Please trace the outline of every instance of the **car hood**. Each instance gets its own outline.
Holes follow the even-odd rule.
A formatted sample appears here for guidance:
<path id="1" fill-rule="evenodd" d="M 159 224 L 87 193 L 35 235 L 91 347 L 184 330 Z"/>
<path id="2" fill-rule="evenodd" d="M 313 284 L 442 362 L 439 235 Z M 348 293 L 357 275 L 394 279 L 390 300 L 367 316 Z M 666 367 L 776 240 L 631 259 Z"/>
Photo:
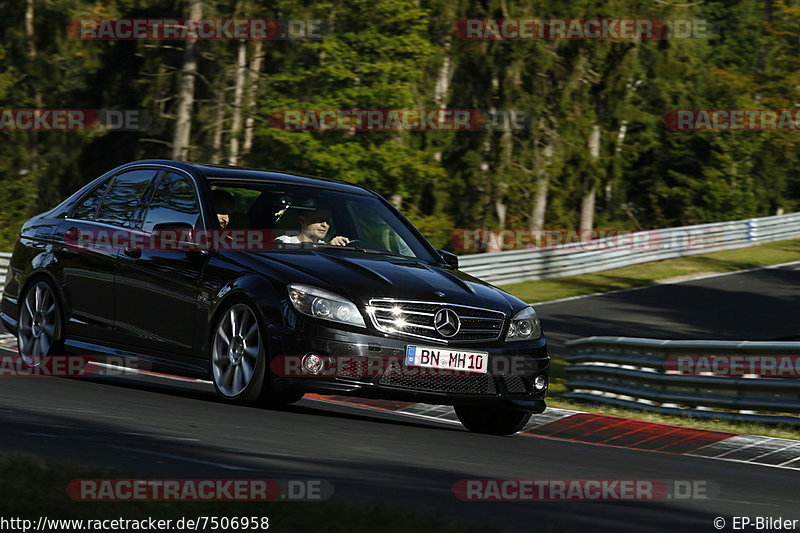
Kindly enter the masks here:
<path id="1" fill-rule="evenodd" d="M 365 303 L 372 298 L 391 298 L 428 301 L 484 307 L 510 314 L 525 306 L 524 302 L 485 282 L 458 270 L 413 259 L 343 250 L 316 249 L 285 252 L 274 251 L 256 254 L 262 263 L 274 270 L 279 270 L 287 283 L 306 283 L 330 290 L 357 302 Z"/>

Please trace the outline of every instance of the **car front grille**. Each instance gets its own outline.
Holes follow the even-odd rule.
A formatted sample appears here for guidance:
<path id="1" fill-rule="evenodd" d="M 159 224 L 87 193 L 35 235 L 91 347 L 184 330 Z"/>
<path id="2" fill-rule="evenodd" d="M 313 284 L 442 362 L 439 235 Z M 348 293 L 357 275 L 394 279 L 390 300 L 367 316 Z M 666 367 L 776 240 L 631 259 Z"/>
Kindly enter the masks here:
<path id="1" fill-rule="evenodd" d="M 429 392 L 472 394 L 496 394 L 496 388 L 492 376 L 488 374 L 483 374 L 472 376 L 462 376 L 458 375 L 446 376 L 423 376 L 403 375 L 395 372 L 381 377 L 380 385 L 395 388 L 410 389 Z"/>
<path id="2" fill-rule="evenodd" d="M 368 312 L 373 324 L 379 331 L 403 337 L 431 340 L 440 343 L 489 342 L 497 340 L 501 335 L 506 315 L 502 312 L 494 310 L 446 303 L 388 299 L 373 299 L 369 301 Z M 458 317 L 460 326 L 456 335 L 446 337 L 435 328 L 434 319 L 437 313 L 446 309 L 452 310 Z"/>

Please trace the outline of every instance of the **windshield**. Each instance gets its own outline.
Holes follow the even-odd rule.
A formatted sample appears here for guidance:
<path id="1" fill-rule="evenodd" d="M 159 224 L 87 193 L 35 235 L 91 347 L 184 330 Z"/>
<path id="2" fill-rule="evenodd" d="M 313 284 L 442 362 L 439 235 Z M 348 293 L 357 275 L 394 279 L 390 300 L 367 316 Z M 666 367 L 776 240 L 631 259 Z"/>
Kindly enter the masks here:
<path id="1" fill-rule="evenodd" d="M 344 248 L 362 253 L 375 253 L 420 259 L 431 262 L 436 261 L 426 245 L 391 211 L 376 197 L 326 189 L 276 183 L 232 182 L 211 179 L 213 208 L 220 218 L 220 224 L 227 229 L 267 230 L 274 236 L 276 248 L 284 250 L 303 249 L 312 246 L 324 246 L 331 249 Z"/>

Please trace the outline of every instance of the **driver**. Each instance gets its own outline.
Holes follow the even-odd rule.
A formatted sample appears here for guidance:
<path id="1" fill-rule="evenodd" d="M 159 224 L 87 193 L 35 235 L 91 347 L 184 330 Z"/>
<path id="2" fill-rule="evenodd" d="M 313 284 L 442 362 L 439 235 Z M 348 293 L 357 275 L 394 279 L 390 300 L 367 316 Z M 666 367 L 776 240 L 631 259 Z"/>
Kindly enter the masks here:
<path id="1" fill-rule="evenodd" d="M 315 209 L 306 213 L 297 215 L 300 225 L 300 232 L 298 236 L 280 235 L 275 240 L 285 243 L 292 243 L 296 244 L 305 242 L 320 243 L 325 243 L 324 238 L 328 233 L 332 219 L 330 209 L 324 206 L 320 206 Z M 345 246 L 351 241 L 347 237 L 341 236 L 336 236 L 330 240 L 327 244 L 341 246 Z"/>

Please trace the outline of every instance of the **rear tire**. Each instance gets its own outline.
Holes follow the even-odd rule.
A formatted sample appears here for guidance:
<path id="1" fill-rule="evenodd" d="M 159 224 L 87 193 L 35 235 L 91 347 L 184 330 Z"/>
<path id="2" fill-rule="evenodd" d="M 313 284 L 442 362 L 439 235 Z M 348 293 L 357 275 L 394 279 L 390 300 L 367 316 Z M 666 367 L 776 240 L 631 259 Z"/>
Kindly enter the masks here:
<path id="1" fill-rule="evenodd" d="M 455 411 L 459 420 L 465 428 L 472 432 L 502 436 L 515 434 L 525 426 L 531 417 L 531 413 L 504 408 L 477 406 L 455 406 Z"/>
<path id="2" fill-rule="evenodd" d="M 25 291 L 20 300 L 19 321 L 17 331 L 18 351 L 24 362 L 31 367 L 37 367 L 49 356 L 61 353 L 63 349 L 63 318 L 60 304 L 55 286 L 47 278 L 42 278 L 33 282 Z"/>

